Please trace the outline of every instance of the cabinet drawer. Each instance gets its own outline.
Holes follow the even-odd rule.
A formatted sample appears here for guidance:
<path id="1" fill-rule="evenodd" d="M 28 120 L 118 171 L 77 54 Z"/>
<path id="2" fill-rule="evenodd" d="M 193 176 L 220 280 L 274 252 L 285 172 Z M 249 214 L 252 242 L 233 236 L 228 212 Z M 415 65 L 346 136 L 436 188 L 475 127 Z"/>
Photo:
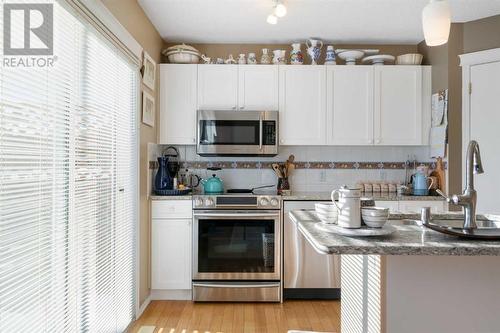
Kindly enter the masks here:
<path id="1" fill-rule="evenodd" d="M 167 218 L 192 218 L 192 200 L 156 200 L 152 202 L 152 218 L 158 218 L 162 219 Z"/>

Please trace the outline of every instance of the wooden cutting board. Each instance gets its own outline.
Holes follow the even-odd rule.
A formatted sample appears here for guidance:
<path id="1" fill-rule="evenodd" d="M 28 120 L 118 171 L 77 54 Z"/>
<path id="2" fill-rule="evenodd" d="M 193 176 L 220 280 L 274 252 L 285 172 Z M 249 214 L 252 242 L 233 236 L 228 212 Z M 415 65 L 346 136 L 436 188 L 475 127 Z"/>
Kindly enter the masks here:
<path id="1" fill-rule="evenodd" d="M 442 191 L 446 193 L 446 183 L 445 172 L 443 162 L 441 157 L 438 157 L 436 163 L 436 168 L 435 170 L 431 172 L 430 176 L 434 176 L 437 177 L 438 181 L 438 188 Z"/>

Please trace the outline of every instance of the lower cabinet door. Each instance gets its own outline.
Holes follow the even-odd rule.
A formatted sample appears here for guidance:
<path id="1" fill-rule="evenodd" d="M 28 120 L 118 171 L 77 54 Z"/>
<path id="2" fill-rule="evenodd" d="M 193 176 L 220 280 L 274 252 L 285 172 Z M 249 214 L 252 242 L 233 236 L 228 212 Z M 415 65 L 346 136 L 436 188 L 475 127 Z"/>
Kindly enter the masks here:
<path id="1" fill-rule="evenodd" d="M 152 274 L 151 289 L 191 289 L 191 273 L 192 235 L 192 219 L 152 219 L 152 228 L 151 232 L 152 238 L 151 270 Z"/>

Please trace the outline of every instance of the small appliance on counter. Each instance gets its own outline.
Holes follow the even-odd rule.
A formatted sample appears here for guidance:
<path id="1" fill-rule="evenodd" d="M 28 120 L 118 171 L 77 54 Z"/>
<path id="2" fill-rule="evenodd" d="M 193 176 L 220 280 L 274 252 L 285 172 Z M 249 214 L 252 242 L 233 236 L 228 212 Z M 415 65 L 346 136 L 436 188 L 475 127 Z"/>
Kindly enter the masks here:
<path id="1" fill-rule="evenodd" d="M 223 182 L 214 172 L 211 177 L 204 179 L 201 180 L 201 184 L 203 185 L 204 193 L 207 194 L 220 194 L 224 193 L 224 189 Z M 217 171 L 222 169 L 213 167 L 211 168 L 206 168 L 211 171 Z"/>
<path id="2" fill-rule="evenodd" d="M 155 194 L 160 195 L 170 196 L 175 195 L 183 195 L 188 193 L 192 190 L 189 188 L 178 188 L 177 183 L 177 174 L 179 170 L 180 166 L 179 159 L 179 153 L 176 147 L 168 146 L 164 151 L 162 155 L 157 159 L 159 164 L 157 173 L 155 179 L 154 186 L 154 190 Z"/>
<path id="3" fill-rule="evenodd" d="M 424 165 L 421 165 L 416 168 L 417 170 L 412 179 L 413 191 L 413 195 L 422 196 L 429 195 L 429 190 L 435 185 L 435 181 L 433 177 L 428 177 L 428 167 Z"/>

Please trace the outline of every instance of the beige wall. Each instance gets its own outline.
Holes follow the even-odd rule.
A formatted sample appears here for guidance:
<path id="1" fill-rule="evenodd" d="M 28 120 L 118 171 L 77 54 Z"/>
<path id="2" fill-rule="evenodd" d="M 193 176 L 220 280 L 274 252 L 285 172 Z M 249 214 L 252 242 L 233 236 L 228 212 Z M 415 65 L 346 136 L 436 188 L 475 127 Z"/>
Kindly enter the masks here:
<path id="1" fill-rule="evenodd" d="M 449 41 L 446 45 L 435 47 L 427 47 L 423 41 L 418 46 L 418 51 L 424 55 L 424 63 L 433 65 L 432 85 L 434 92 L 449 88 L 449 142 L 448 151 L 449 173 L 449 193 L 459 193 L 462 189 L 462 170 L 463 166 L 462 153 L 462 84 L 461 69 L 458 56 L 462 54 L 500 47 L 500 15 L 464 23 L 452 24 Z"/>
<path id="2" fill-rule="evenodd" d="M 152 128 L 141 123 L 140 128 L 140 237 L 139 241 L 140 251 L 140 257 L 138 265 L 140 266 L 139 295 L 140 304 L 142 304 L 149 295 L 150 291 L 149 287 L 150 275 L 150 228 L 149 205 L 146 180 L 147 180 L 148 169 L 147 146 L 148 142 L 157 142 L 157 127 Z M 152 58 L 158 63 L 160 63 L 161 51 L 163 45 L 163 41 L 161 37 L 138 4 L 136 0 L 101 0 L 104 4 Z M 158 119 L 159 102 L 158 95 L 159 80 L 157 76 L 155 90 L 151 91 L 148 87 L 142 85 L 142 89 L 148 92 L 155 97 L 156 103 L 156 119 Z"/>
<path id="3" fill-rule="evenodd" d="M 474 52 L 494 48 L 500 48 L 500 15 L 490 17 L 465 23 L 463 32 L 464 36 L 464 53 Z"/>
<path id="4" fill-rule="evenodd" d="M 194 44 L 188 43 L 198 49 L 201 53 L 213 58 L 227 58 L 230 53 L 236 58 L 241 53 L 247 54 L 250 52 L 256 53 L 258 59 L 260 59 L 262 49 L 267 47 L 270 51 L 277 49 L 283 49 L 287 51 L 287 58 L 289 57 L 289 53 L 291 50 L 291 44 Z M 379 49 L 381 54 L 391 54 L 395 56 L 407 53 L 413 53 L 417 51 L 417 45 L 341 45 L 333 44 L 336 49 L 343 48 L 360 48 L 364 49 L 369 48 L 375 48 Z M 305 60 L 305 64 L 310 64 L 310 58 L 304 53 Z M 323 51 L 319 63 L 323 63 L 326 51 Z M 170 43 L 166 42 L 164 47 L 168 47 L 178 43 Z M 302 44 L 302 51 L 305 52 L 305 40 Z M 326 47 L 327 43 L 325 43 L 324 50 Z"/>

